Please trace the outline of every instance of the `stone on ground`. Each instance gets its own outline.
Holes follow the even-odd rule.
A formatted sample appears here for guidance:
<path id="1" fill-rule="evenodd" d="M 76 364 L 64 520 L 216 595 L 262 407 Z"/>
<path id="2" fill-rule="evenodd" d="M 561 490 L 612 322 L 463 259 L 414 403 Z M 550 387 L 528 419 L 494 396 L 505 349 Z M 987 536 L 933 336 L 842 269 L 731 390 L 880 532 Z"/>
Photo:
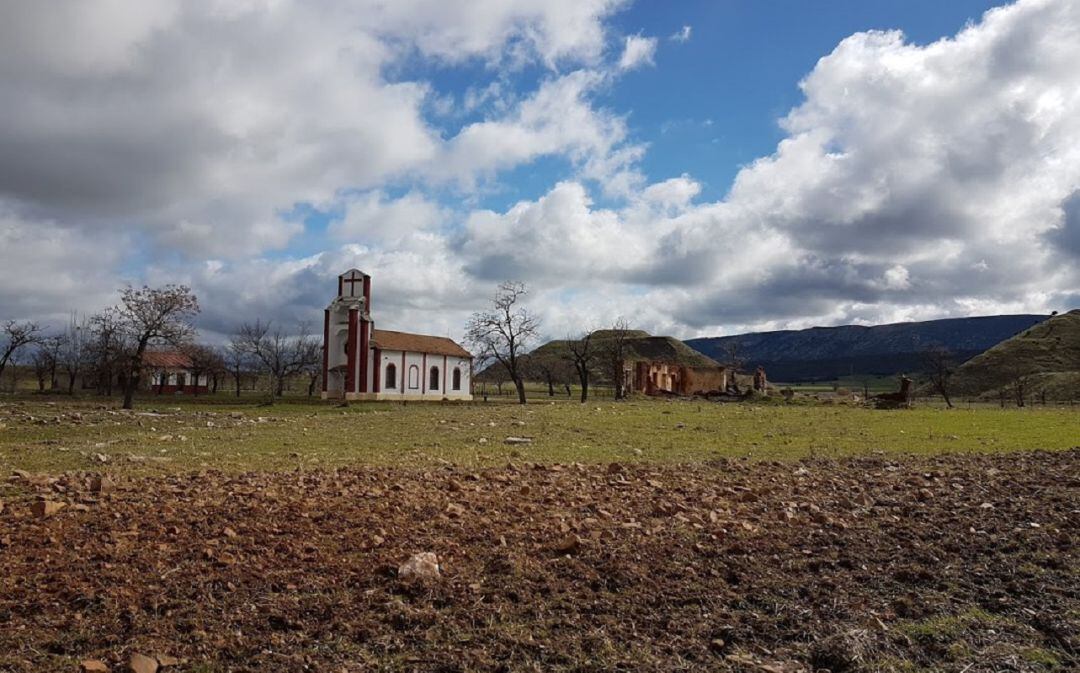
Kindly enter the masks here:
<path id="1" fill-rule="evenodd" d="M 159 667 L 158 661 L 154 658 L 144 655 L 136 653 L 131 656 L 128 663 L 128 670 L 132 673 L 156 673 Z"/>
<path id="2" fill-rule="evenodd" d="M 398 577 L 405 580 L 411 580 L 430 581 L 439 579 L 441 575 L 437 555 L 432 552 L 423 552 L 414 555 L 399 567 L 398 572 Z"/>
<path id="3" fill-rule="evenodd" d="M 42 518 L 48 517 L 54 515 L 66 506 L 66 503 L 62 502 L 47 500 L 40 500 L 33 503 L 32 508 L 32 512 L 35 517 Z"/>

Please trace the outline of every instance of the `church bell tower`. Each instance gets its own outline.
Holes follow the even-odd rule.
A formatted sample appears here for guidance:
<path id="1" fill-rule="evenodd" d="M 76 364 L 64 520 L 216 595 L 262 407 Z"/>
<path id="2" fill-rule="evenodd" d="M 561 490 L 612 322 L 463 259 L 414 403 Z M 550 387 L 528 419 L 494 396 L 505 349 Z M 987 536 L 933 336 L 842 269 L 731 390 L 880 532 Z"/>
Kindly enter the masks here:
<path id="1" fill-rule="evenodd" d="M 356 269 L 352 269 L 338 276 L 337 296 L 326 309 L 324 314 L 323 389 L 324 396 L 339 396 L 345 397 L 371 391 L 371 355 L 370 342 L 373 326 L 370 312 L 371 294 L 371 276 Z"/>

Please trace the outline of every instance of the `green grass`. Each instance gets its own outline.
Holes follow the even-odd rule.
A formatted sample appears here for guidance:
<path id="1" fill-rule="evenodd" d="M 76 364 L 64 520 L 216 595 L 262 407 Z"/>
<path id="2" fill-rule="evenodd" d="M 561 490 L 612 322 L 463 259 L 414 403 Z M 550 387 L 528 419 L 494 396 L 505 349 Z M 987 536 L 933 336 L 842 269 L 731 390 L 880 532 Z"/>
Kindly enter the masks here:
<path id="1" fill-rule="evenodd" d="M 613 403 L 609 399 L 586 404 L 536 401 L 524 407 L 505 403 L 355 403 L 344 409 L 331 403 L 290 401 L 267 407 L 222 398 L 191 400 L 149 398 L 131 415 L 98 398 L 53 401 L 32 397 L 0 399 L 0 475 L 18 469 L 36 472 L 87 470 L 127 473 L 162 473 L 210 468 L 230 470 L 275 470 L 335 467 L 362 464 L 425 467 L 447 462 L 470 465 L 504 464 L 508 459 L 547 462 L 670 461 L 681 462 L 733 457 L 788 460 L 812 455 L 834 457 L 880 451 L 889 454 L 1064 449 L 1080 445 L 1080 413 L 1069 408 L 1001 409 L 990 407 L 950 410 L 926 407 L 903 411 L 880 411 L 848 406 L 764 405 L 652 400 Z M 502 443 L 507 436 L 533 437 L 533 444 L 512 446 Z M 80 424 L 71 420 L 73 411 L 83 415 Z"/>

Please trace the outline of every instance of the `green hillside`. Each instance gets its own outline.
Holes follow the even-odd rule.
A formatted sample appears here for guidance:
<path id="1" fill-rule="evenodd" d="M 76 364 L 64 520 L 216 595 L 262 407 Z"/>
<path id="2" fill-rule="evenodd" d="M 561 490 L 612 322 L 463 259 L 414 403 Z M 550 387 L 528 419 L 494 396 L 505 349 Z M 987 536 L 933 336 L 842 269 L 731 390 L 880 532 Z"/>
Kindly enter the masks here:
<path id="1" fill-rule="evenodd" d="M 1052 317 L 1036 325 L 972 358 L 959 367 L 953 380 L 953 386 L 958 393 L 966 395 L 978 395 L 991 394 L 1022 381 L 1031 395 L 1039 396 L 1045 391 L 1047 399 L 1080 399 L 1080 309 Z"/>

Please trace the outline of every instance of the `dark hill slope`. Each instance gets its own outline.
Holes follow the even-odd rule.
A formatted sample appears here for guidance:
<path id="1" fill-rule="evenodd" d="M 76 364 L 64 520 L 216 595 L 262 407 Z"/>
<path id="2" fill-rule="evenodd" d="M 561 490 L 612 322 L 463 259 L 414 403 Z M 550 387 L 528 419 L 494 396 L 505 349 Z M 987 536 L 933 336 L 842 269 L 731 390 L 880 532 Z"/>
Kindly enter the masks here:
<path id="1" fill-rule="evenodd" d="M 1052 317 L 998 344 L 967 361 L 957 370 L 953 383 L 955 389 L 962 394 L 982 394 L 1015 384 L 1016 380 L 1023 377 L 1033 378 L 1028 387 L 1033 394 L 1038 389 L 1046 388 L 1050 397 L 1057 399 L 1075 399 L 1080 378 L 1080 309 Z"/>
<path id="2" fill-rule="evenodd" d="M 626 342 L 626 359 L 631 362 L 640 360 L 669 362 L 694 367 L 716 366 L 716 362 L 682 342 L 672 337 L 664 336 L 652 336 L 641 330 L 628 331 Z M 547 357 L 558 358 L 565 357 L 568 353 L 566 340 L 555 340 L 538 347 L 529 354 L 529 358 L 543 358 Z M 611 337 L 611 330 L 600 330 L 593 333 L 593 347 L 601 351 Z"/>
<path id="3" fill-rule="evenodd" d="M 734 341 L 738 343 L 740 358 L 744 359 L 747 368 L 764 365 L 771 380 L 789 382 L 830 380 L 849 375 L 891 375 L 919 370 L 920 351 L 931 345 L 944 345 L 955 353 L 958 361 L 966 360 L 1046 319 L 1043 315 L 1004 315 L 867 326 L 816 327 L 811 329 L 752 333 L 732 336 L 691 339 L 684 343 L 722 363 L 728 359 L 727 350 Z"/>

